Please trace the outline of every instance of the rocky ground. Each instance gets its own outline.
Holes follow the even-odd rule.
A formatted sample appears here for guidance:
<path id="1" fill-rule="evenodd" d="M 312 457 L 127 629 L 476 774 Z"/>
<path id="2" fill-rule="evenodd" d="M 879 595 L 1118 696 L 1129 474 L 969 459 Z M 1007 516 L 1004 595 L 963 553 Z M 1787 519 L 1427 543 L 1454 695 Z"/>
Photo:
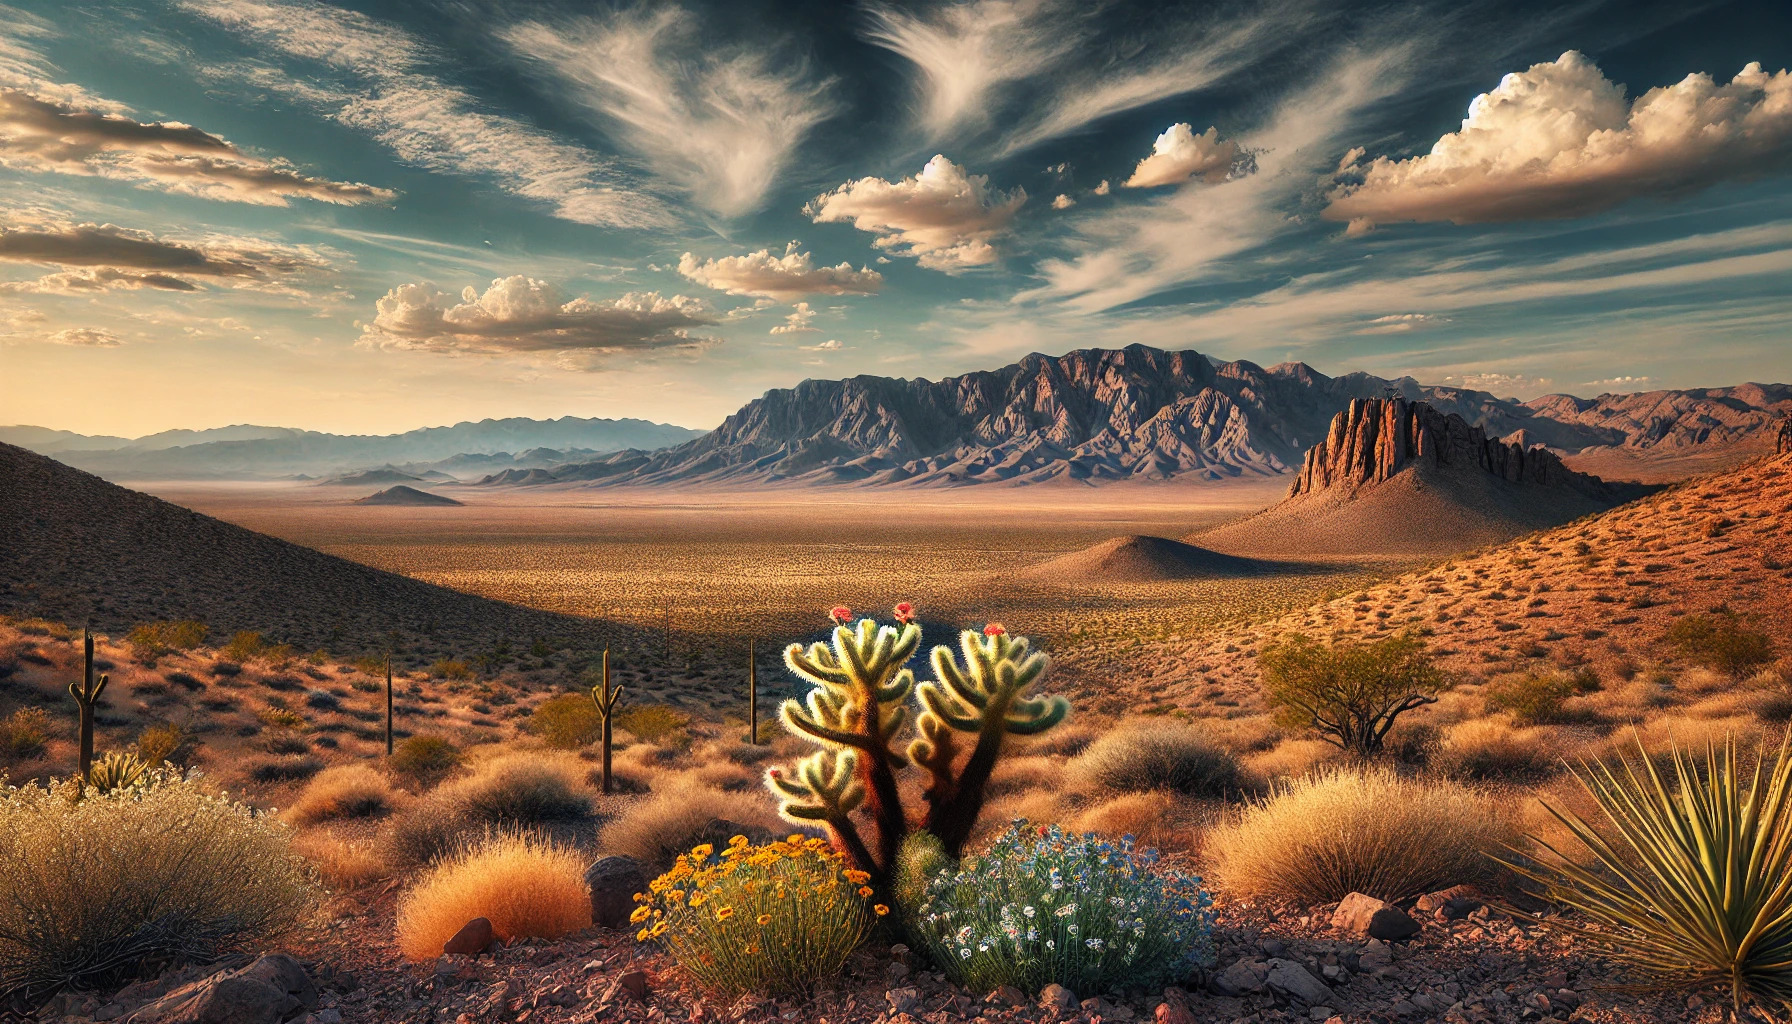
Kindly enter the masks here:
<path id="1" fill-rule="evenodd" d="M 326 910 L 329 922 L 292 942 L 289 951 L 308 977 L 296 979 L 281 955 L 210 977 L 197 969 L 115 994 L 58 997 L 37 1019 L 65 1024 L 96 1021 L 345 1024 L 443 1024 L 725 1021 L 833 1024 L 988 1022 L 1323 1022 L 1329 1024 L 1436 1021 L 1714 1022 L 1728 1018 L 1715 995 L 1647 994 L 1623 988 L 1619 971 L 1529 922 L 1491 909 L 1458 891 L 1422 898 L 1409 914 L 1366 899 L 1306 911 L 1239 905 L 1220 907 L 1215 969 L 1179 988 L 1085 998 L 1054 985 L 1037 994 L 1005 989 L 981 998 L 956 988 L 888 936 L 872 940 L 837 984 L 807 999 L 716 1002 L 694 987 L 676 966 L 626 933 L 597 927 L 552 944 L 528 941 L 424 963 L 405 962 L 391 943 L 396 886 L 383 884 L 336 897 Z"/>

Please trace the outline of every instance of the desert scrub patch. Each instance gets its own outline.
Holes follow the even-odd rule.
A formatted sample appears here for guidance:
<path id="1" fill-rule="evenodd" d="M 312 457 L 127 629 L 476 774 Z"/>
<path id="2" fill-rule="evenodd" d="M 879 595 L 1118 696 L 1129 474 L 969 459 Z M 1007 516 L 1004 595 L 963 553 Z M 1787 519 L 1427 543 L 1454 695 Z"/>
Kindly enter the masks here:
<path id="1" fill-rule="evenodd" d="M 1499 678 L 1488 684 L 1483 693 L 1484 710 L 1490 714 L 1506 713 L 1519 727 L 1588 720 L 1593 715 L 1585 706 L 1569 707 L 1571 699 L 1599 690 L 1598 678 L 1589 672 L 1575 673 L 1555 672 L 1551 673 L 1530 673 Z"/>
<path id="2" fill-rule="evenodd" d="M 454 852 L 430 869 L 400 900 L 397 912 L 397 939 L 400 950 L 411 960 L 424 961 L 441 957 L 444 943 L 475 917 L 490 920 L 497 941 L 521 938 L 556 939 L 591 925 L 591 896 L 584 878 L 586 862 L 577 852 L 527 833 L 495 833 Z"/>
<path id="3" fill-rule="evenodd" d="M 626 803 L 598 833 L 598 847 L 607 855 L 626 855 L 650 867 L 666 869 L 684 853 L 701 843 L 722 844 L 745 825 L 767 830 L 777 822 L 759 808 L 758 801 L 744 801 L 740 796 L 711 789 L 683 780 Z"/>
<path id="4" fill-rule="evenodd" d="M 378 844 L 363 840 L 346 840 L 317 831 L 299 832 L 293 839 L 293 851 L 312 865 L 325 883 L 336 890 L 350 890 L 387 877 L 390 873 L 390 866 Z"/>
<path id="5" fill-rule="evenodd" d="M 717 854 L 715 844 L 704 843 L 681 855 L 667 872 L 652 881 L 630 921 L 638 927 L 637 940 L 659 944 L 707 989 L 728 1001 L 748 993 L 775 996 L 808 994 L 818 981 L 837 975 L 888 906 L 874 903 L 868 874 L 854 870 L 823 839 L 792 835 L 787 840 L 755 846 L 744 836 L 733 836 Z"/>
<path id="6" fill-rule="evenodd" d="M 135 743 L 137 756 L 145 763 L 152 766 L 159 766 L 167 762 L 183 767 L 192 758 L 194 740 L 179 723 L 159 722 L 146 726 L 139 734 Z"/>
<path id="7" fill-rule="evenodd" d="M 586 783 L 586 769 L 575 756 L 559 752 L 531 751 L 503 754 L 479 764 L 470 775 L 441 786 L 435 794 L 456 804 L 468 819 L 485 824 L 530 824 L 546 821 L 576 819 L 590 815 L 594 795 Z"/>
<path id="8" fill-rule="evenodd" d="M 692 718 L 686 713 L 666 705 L 644 705 L 620 711 L 617 716 L 617 726 L 640 740 L 660 746 L 673 747 L 682 747 L 690 743 L 686 730 Z"/>
<path id="9" fill-rule="evenodd" d="M 175 772 L 158 771 L 137 788 L 76 798 L 71 781 L 0 790 L 0 989 L 33 1004 L 62 988 L 105 989 L 189 963 L 208 963 L 228 954 L 251 949 L 303 922 L 318 894 L 302 861 L 293 854 L 285 827 L 241 804 L 210 796 Z"/>
<path id="10" fill-rule="evenodd" d="M 1129 726 L 1102 736 L 1070 762 L 1066 773 L 1071 787 L 1087 791 L 1134 792 L 1165 790 L 1193 796 L 1215 797 L 1239 791 L 1243 781 L 1237 757 L 1201 728 L 1159 724 Z"/>
<path id="11" fill-rule="evenodd" d="M 1458 784 L 1403 777 L 1391 771 L 1335 769 L 1280 785 L 1272 795 L 1250 802 L 1233 820 L 1210 831 L 1205 846 L 1215 874 L 1224 889 L 1242 898 L 1290 900 L 1307 906 L 1337 901 L 1355 891 L 1392 901 L 1486 879 L 1496 867 L 1487 855 L 1500 850 L 1517 835 L 1510 808 L 1498 797 Z"/>
<path id="12" fill-rule="evenodd" d="M 587 746 L 601 735 L 602 719 L 591 697 L 581 693 L 563 693 L 550 698 L 537 705 L 531 714 L 528 728 L 552 747 L 569 750 Z"/>
<path id="13" fill-rule="evenodd" d="M 1663 642 L 1687 660 L 1742 678 L 1776 659 L 1771 638 L 1764 633 L 1747 628 L 1736 614 L 1727 610 L 1719 610 L 1711 613 L 1686 615 L 1675 621 L 1663 635 Z"/>
<path id="14" fill-rule="evenodd" d="M 1214 962 L 1210 901 L 1198 877 L 1158 867 L 1155 852 L 1136 848 L 1129 836 L 1116 841 L 1018 821 L 984 850 L 954 866 L 933 837 L 918 832 L 905 843 L 898 891 L 908 925 L 937 964 L 956 982 L 980 994 L 1007 984 L 1028 993 L 1055 982 L 1079 994 L 1158 988 L 1187 978 L 1194 970 Z"/>
<path id="15" fill-rule="evenodd" d="M 0 721 L 0 760 L 13 761 L 32 760 L 44 756 L 50 734 L 50 717 L 44 709 L 36 707 L 23 707 L 14 710 L 6 719 Z"/>
<path id="16" fill-rule="evenodd" d="M 325 765 L 321 759 L 314 756 L 289 755 L 264 759 L 250 763 L 247 774 L 250 778 L 259 783 L 271 783 L 306 780 L 322 771 Z"/>
<path id="17" fill-rule="evenodd" d="M 374 817 L 389 812 L 400 799 L 386 775 L 366 763 L 331 766 L 314 776 L 286 813 L 288 820 L 297 825 L 307 825 L 330 819 Z"/>
<path id="18" fill-rule="evenodd" d="M 1562 767 L 1560 733 L 1546 727 L 1518 727 L 1496 717 L 1459 722 L 1447 728 L 1428 761 L 1432 767 L 1451 779 L 1510 783 L 1539 780 L 1555 773 Z"/>
<path id="19" fill-rule="evenodd" d="M 201 645 L 205 640 L 209 630 L 205 623 L 193 620 L 159 621 L 141 624 L 133 628 L 127 636 L 126 641 L 133 651 L 134 656 L 142 661 L 151 662 L 163 655 L 175 651 L 191 650 Z"/>
<path id="20" fill-rule="evenodd" d="M 467 661 L 443 658 L 432 663 L 428 671 L 429 675 L 433 678 L 448 680 L 470 680 L 473 676 L 473 672 Z"/>

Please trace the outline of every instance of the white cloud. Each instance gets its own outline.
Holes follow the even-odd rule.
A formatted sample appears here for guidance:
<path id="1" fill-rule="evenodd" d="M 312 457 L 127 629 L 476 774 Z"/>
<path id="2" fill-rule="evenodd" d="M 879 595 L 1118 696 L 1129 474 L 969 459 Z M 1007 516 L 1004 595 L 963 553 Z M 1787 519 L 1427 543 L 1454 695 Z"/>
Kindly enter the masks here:
<path id="1" fill-rule="evenodd" d="M 785 322 L 770 329 L 769 333 L 773 335 L 804 333 L 818 333 L 820 329 L 809 325 L 818 313 L 806 302 L 796 302 L 793 307 L 793 311 L 785 317 Z"/>
<path id="2" fill-rule="evenodd" d="M 815 222 L 844 222 L 877 235 L 874 246 L 917 258 L 922 267 L 948 271 L 994 263 L 998 255 L 991 241 L 1004 231 L 1028 196 L 1018 187 L 1009 194 L 989 187 L 987 176 L 970 174 L 943 155 L 935 155 L 918 175 L 893 182 L 871 176 L 848 182 L 806 204 L 805 211 Z"/>
<path id="3" fill-rule="evenodd" d="M 1443 383 L 1454 384 L 1467 389 L 1510 395 L 1539 392 L 1552 383 L 1550 378 L 1498 372 L 1470 372 L 1462 374 L 1446 375 L 1440 379 Z"/>
<path id="4" fill-rule="evenodd" d="M 303 0 L 177 0 L 180 7 L 251 39 L 268 51 L 322 64 L 355 80 L 342 86 L 318 85 L 313 74 L 285 75 L 257 66 L 212 69 L 210 73 L 243 78 L 329 112 L 338 122 L 370 135 L 404 161 L 434 171 L 487 178 L 514 195 L 548 205 L 559 219 L 599 226 L 641 228 L 666 226 L 674 222 L 661 200 L 624 185 L 602 159 L 515 119 L 481 112 L 469 93 L 419 69 L 430 55 L 426 47 L 408 33 L 358 13 Z"/>
<path id="5" fill-rule="evenodd" d="M 1708 74 L 1692 74 L 1672 86 L 1655 88 L 1627 104 L 1622 87 L 1607 80 L 1588 58 L 1571 50 L 1559 58 L 1504 77 L 1497 89 L 1475 98 L 1459 131 L 1441 137 L 1427 153 L 1401 161 L 1379 156 L 1365 167 L 1351 159 L 1341 170 L 1346 181 L 1331 194 L 1326 217 L 1350 222 L 1352 234 L 1362 234 L 1378 222 L 1413 221 L 1482 222 L 1585 215 L 1636 197 L 1682 193 L 1770 170 L 1792 157 L 1792 76 L 1784 70 L 1768 75 L 1757 62 L 1747 65 L 1728 85 L 1718 86 Z"/>
<path id="6" fill-rule="evenodd" d="M 1209 183 L 1218 183 L 1238 174 L 1248 173 L 1252 166 L 1250 156 L 1242 151 L 1235 141 L 1219 139 L 1216 127 L 1211 127 L 1197 136 L 1188 122 L 1171 125 L 1155 139 L 1152 153 L 1141 161 L 1122 187 L 1145 188 L 1179 184 L 1197 177 Z"/>
<path id="7" fill-rule="evenodd" d="M 830 339 L 813 346 L 802 346 L 802 351 L 821 352 L 830 352 L 843 350 L 845 347 L 841 342 L 836 339 Z"/>
<path id="8" fill-rule="evenodd" d="M 620 141 L 644 158 L 659 175 L 673 181 L 710 211 L 727 218 L 757 211 L 809 132 L 837 110 L 829 92 L 833 80 L 814 78 L 801 58 L 738 46 L 720 48 L 695 39 L 699 18 L 676 6 L 657 6 L 638 13 L 619 13 L 550 25 L 529 21 L 506 30 L 502 37 L 518 52 L 543 64 L 614 129 Z"/>
<path id="9" fill-rule="evenodd" d="M 45 336 L 46 341 L 56 344 L 81 347 L 117 347 L 122 343 L 116 335 L 106 330 L 93 328 L 67 328 Z"/>
<path id="10" fill-rule="evenodd" d="M 1427 313 L 1406 313 L 1385 315 L 1373 318 L 1354 333 L 1369 335 L 1406 333 L 1450 322 L 1449 318 Z"/>
<path id="11" fill-rule="evenodd" d="M 815 266 L 810 252 L 797 252 L 794 242 L 782 256 L 773 256 L 768 248 L 743 255 L 701 260 L 689 252 L 683 253 L 678 264 L 679 272 L 693 281 L 729 294 L 759 296 L 784 302 L 809 295 L 865 295 L 878 293 L 884 280 L 881 273 L 866 267 L 855 270 L 848 261 L 832 266 Z"/>
<path id="12" fill-rule="evenodd" d="M 1582 382 L 1583 386 L 1606 388 L 1621 391 L 1631 391 L 1642 390 L 1645 385 L 1654 383 L 1656 379 L 1650 376 L 1618 376 L 1605 379 Z"/>
<path id="13" fill-rule="evenodd" d="M 714 340 L 694 335 L 691 329 L 716 322 L 702 301 L 679 295 L 665 297 L 656 292 L 628 293 L 611 300 L 594 301 L 586 297 L 568 298 L 550 283 L 520 275 L 496 279 L 482 294 L 470 285 L 456 298 L 425 283 L 401 284 L 377 300 L 374 321 L 363 324 L 359 344 L 367 347 L 438 352 L 499 354 L 503 353 L 616 352 L 701 348 Z"/>
<path id="14" fill-rule="evenodd" d="M 1111 190 L 1111 185 L 1108 179 L 1103 179 L 1093 190 L 1093 194 L 1100 196 L 1104 196 L 1109 194 Z"/>
<path id="15" fill-rule="evenodd" d="M 0 90 L 0 166 L 30 172 L 98 176 L 141 182 L 167 191 L 210 199 L 285 207 L 292 196 L 348 206 L 389 201 L 396 193 L 369 185 L 309 176 L 283 162 L 250 156 L 222 138 L 180 122 L 143 122 L 124 115 L 103 101 L 77 106 L 48 97 L 67 95 L 70 87 L 35 81 L 28 90 Z"/>
<path id="16" fill-rule="evenodd" d="M 1055 197 L 1050 204 L 1052 209 L 1057 210 L 1066 210 L 1076 205 L 1076 201 L 1070 195 L 1061 193 Z"/>

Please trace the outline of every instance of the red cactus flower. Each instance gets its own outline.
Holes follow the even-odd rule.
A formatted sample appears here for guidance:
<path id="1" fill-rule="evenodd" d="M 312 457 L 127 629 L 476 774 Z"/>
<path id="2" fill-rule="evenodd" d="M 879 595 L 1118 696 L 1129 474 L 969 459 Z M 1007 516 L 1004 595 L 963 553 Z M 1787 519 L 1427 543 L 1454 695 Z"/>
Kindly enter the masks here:
<path id="1" fill-rule="evenodd" d="M 782 773 L 780 768 L 773 767 L 769 771 L 769 776 L 774 779 L 781 778 Z"/>
<path id="2" fill-rule="evenodd" d="M 852 616 L 851 610 L 844 606 L 836 606 L 829 611 L 829 618 L 834 622 L 843 624 L 851 620 Z"/>
<path id="3" fill-rule="evenodd" d="M 905 601 L 897 604 L 894 609 L 894 616 L 897 621 L 905 624 L 912 621 L 915 617 L 914 610 L 912 603 Z"/>
<path id="4" fill-rule="evenodd" d="M 984 628 L 983 632 L 985 636 L 992 637 L 1007 634 L 1005 627 L 998 623 L 989 623 Z"/>

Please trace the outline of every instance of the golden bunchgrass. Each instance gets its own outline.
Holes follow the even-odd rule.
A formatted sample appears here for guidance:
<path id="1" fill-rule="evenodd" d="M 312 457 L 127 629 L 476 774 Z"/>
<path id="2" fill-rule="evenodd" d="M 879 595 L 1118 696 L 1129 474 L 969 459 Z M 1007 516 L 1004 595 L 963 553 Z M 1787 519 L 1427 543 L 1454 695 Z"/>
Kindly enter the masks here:
<path id="1" fill-rule="evenodd" d="M 369 765 L 352 763 L 327 768 L 313 778 L 286 812 L 287 820 L 301 826 L 332 819 L 370 817 L 390 811 L 401 800 L 389 777 Z"/>
<path id="2" fill-rule="evenodd" d="M 1239 897 L 1280 899 L 1310 905 L 1338 900 L 1355 891 L 1391 901 L 1483 879 L 1494 869 L 1487 856 L 1515 837 L 1515 824 L 1506 800 L 1457 784 L 1403 777 L 1391 771 L 1335 769 L 1299 779 L 1279 787 L 1270 797 L 1251 802 L 1239 816 L 1207 833 L 1205 849 L 1221 887 Z"/>
<path id="3" fill-rule="evenodd" d="M 295 836 L 292 843 L 293 851 L 313 865 L 322 879 L 330 886 L 339 890 L 353 890 L 373 881 L 385 878 L 390 872 L 389 864 L 376 844 L 366 841 L 347 840 L 316 831 L 310 831 Z"/>
<path id="4" fill-rule="evenodd" d="M 440 957 L 444 943 L 470 921 L 481 916 L 489 920 L 499 941 L 522 937 L 555 939 L 591 925 L 590 891 L 584 879 L 586 863 L 576 852 L 529 833 L 496 833 L 459 850 L 432 867 L 400 900 L 397 915 L 397 944 L 406 957 L 420 961 Z"/>
<path id="5" fill-rule="evenodd" d="M 756 794 L 738 794 L 709 789 L 689 779 L 678 779 L 655 789 L 651 794 L 630 802 L 599 831 L 598 845 L 605 853 L 629 856 L 650 867 L 661 868 L 668 866 L 693 845 L 706 840 L 713 842 L 728 838 L 712 834 L 717 821 L 731 821 L 746 825 L 776 826 L 769 802 Z"/>
<path id="6" fill-rule="evenodd" d="M 729 999 L 750 992 L 774 996 L 809 991 L 818 980 L 835 975 L 888 908 L 874 902 L 868 875 L 851 869 L 822 839 L 792 835 L 786 840 L 753 847 L 744 836 L 735 836 L 718 856 L 713 845 L 702 844 L 678 858 L 671 869 L 653 881 L 632 918 L 640 941 L 661 943 L 676 962 L 710 990 Z"/>

